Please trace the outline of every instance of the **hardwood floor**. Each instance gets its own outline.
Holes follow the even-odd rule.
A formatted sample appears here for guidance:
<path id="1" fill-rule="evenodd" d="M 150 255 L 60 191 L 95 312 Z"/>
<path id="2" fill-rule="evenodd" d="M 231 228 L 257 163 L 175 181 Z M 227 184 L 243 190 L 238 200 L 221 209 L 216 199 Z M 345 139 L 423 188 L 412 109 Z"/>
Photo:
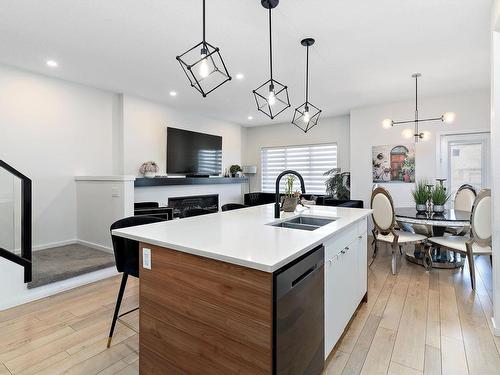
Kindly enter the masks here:
<path id="1" fill-rule="evenodd" d="M 390 271 L 390 259 L 388 249 L 381 248 L 378 258 L 369 270 L 369 279 L 368 303 L 361 306 L 344 336 L 329 359 L 325 374 L 388 374 L 392 375 L 413 374 L 439 374 L 446 375 L 471 374 L 475 375 L 500 374 L 500 337 L 493 336 L 491 323 L 492 309 L 492 281 L 489 257 L 478 257 L 476 261 L 477 292 L 472 292 L 468 270 L 436 270 L 426 273 L 423 268 L 405 261 L 402 256 L 398 274 L 393 276 Z"/>
<path id="2" fill-rule="evenodd" d="M 427 274 L 422 268 L 402 260 L 397 276 L 391 275 L 389 252 L 383 249 L 369 271 L 369 298 L 367 304 L 362 304 L 341 341 L 329 359 L 325 374 L 443 374 L 500 374 L 500 337 L 493 337 L 490 317 L 492 313 L 492 292 L 491 269 L 488 257 L 479 257 L 476 262 L 478 290 L 473 294 L 467 270 L 434 270 Z M 120 279 L 116 277 L 5 311 L 0 312 L 0 375 L 35 374 L 51 375 L 64 374 L 107 374 L 138 375 L 138 335 L 125 325 L 118 323 L 111 349 L 106 349 L 106 341 Z M 130 278 L 123 303 L 123 312 L 138 305 L 138 281 Z M 138 330 L 138 314 L 136 312 L 124 318 L 133 329 Z"/>

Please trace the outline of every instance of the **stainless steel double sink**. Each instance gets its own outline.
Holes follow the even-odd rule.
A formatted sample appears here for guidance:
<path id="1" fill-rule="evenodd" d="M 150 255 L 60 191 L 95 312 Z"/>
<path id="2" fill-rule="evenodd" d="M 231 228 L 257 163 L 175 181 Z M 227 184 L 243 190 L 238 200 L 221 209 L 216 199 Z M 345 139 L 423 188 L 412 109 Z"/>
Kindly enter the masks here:
<path id="1" fill-rule="evenodd" d="M 334 218 L 327 218 L 301 215 L 283 221 L 267 224 L 272 226 L 286 228 L 304 230 L 313 231 L 338 219 Z"/>

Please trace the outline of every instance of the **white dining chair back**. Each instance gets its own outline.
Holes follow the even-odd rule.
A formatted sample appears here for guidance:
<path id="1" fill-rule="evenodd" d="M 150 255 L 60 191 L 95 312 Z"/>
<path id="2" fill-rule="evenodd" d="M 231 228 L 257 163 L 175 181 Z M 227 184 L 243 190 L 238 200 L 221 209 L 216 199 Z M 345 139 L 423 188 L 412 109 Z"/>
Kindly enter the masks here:
<path id="1" fill-rule="evenodd" d="M 472 236 L 475 242 L 482 246 L 491 244 L 492 231 L 491 214 L 491 193 L 490 189 L 483 189 L 477 196 L 473 206 L 471 218 L 471 226 Z"/>
<path id="2" fill-rule="evenodd" d="M 390 231 L 394 226 L 394 209 L 392 199 L 390 195 L 386 189 L 379 187 L 373 191 L 372 196 L 371 203 L 371 207 L 373 211 L 372 217 L 375 225 L 382 233 L 386 233 Z"/>
<path id="3" fill-rule="evenodd" d="M 468 185 L 462 185 L 458 190 L 455 196 L 454 209 L 462 211 L 471 212 L 476 196 L 476 191 L 472 186 Z"/>

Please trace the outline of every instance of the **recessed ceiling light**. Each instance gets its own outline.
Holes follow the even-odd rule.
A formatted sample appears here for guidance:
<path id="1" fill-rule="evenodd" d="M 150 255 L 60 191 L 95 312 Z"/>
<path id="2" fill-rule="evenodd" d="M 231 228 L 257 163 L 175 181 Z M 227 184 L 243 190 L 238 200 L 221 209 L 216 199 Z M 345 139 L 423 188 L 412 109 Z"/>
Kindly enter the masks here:
<path id="1" fill-rule="evenodd" d="M 237 73 L 235 77 L 237 78 L 235 79 L 242 80 L 244 77 L 245 76 L 241 73 Z"/>
<path id="2" fill-rule="evenodd" d="M 175 91 L 170 91 L 169 95 L 170 93 L 170 96 L 176 97 L 174 96 L 177 96 L 177 92 Z"/>
<path id="3" fill-rule="evenodd" d="M 58 67 L 58 62 L 54 60 L 47 60 L 46 63 L 46 65 L 53 68 Z"/>
<path id="4" fill-rule="evenodd" d="M 248 116 L 247 118 L 248 120 L 252 120 L 253 118 L 253 116 Z"/>

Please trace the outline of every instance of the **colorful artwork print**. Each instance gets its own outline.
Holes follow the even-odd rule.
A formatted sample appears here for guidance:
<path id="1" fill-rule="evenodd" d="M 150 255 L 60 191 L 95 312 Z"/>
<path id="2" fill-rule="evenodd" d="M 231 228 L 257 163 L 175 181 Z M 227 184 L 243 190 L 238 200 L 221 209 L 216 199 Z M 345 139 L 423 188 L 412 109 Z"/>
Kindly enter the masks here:
<path id="1" fill-rule="evenodd" d="M 414 144 L 406 144 L 404 145 L 381 145 L 372 147 L 372 175 L 373 183 L 415 183 L 415 148 Z"/>

